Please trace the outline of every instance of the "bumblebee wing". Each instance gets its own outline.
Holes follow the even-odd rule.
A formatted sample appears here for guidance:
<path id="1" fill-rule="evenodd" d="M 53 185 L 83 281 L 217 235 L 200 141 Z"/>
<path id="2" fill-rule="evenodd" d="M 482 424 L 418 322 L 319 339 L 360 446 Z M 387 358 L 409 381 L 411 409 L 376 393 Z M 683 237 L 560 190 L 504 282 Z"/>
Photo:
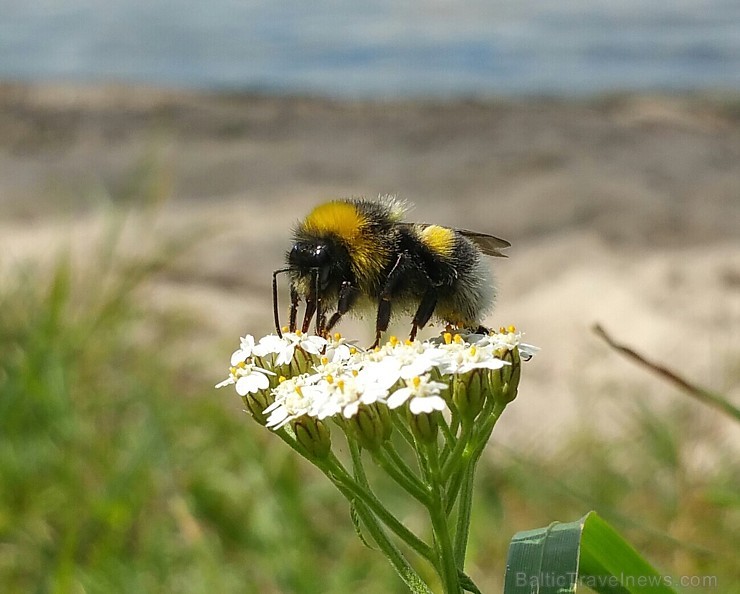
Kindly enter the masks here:
<path id="1" fill-rule="evenodd" d="M 502 257 L 509 257 L 499 250 L 512 246 L 509 241 L 487 234 L 461 229 L 456 229 L 456 231 L 470 240 L 477 245 L 481 252 L 489 256 Z"/>
<path id="2" fill-rule="evenodd" d="M 499 250 L 512 246 L 509 241 L 487 234 L 462 229 L 452 228 L 453 230 L 467 238 L 475 244 L 480 249 L 483 254 L 496 257 L 509 257 Z M 431 224 L 423 223 L 415 223 L 401 222 L 396 224 L 411 230 L 412 227 L 427 227 Z"/>

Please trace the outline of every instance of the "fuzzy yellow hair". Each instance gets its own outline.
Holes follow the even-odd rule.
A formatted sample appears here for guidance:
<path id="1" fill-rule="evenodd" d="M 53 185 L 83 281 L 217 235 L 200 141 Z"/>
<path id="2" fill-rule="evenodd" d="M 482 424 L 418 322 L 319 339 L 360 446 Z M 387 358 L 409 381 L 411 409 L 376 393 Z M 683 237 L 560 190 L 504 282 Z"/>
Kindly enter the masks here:
<path id="1" fill-rule="evenodd" d="M 383 242 L 378 241 L 371 228 L 375 221 L 371 219 L 372 215 L 358 207 L 358 202 L 346 200 L 336 200 L 317 205 L 299 226 L 300 231 L 309 235 L 332 236 L 336 238 L 346 247 L 352 262 L 352 267 L 358 282 L 363 288 L 375 282 L 385 266 L 389 257 L 388 250 Z M 400 220 L 405 210 L 402 203 L 390 197 L 382 197 L 378 202 L 388 209 L 386 215 L 393 222 Z"/>

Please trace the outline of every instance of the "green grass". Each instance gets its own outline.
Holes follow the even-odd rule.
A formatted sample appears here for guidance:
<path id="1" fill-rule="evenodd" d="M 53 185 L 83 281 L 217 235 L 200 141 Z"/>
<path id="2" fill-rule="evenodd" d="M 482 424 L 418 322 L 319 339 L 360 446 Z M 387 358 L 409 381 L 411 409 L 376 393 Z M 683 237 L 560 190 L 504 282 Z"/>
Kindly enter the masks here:
<path id="1" fill-rule="evenodd" d="M 211 388 L 221 373 L 176 356 L 178 347 L 197 333 L 197 321 L 179 313 L 158 314 L 146 308 L 138 294 L 162 268 L 168 267 L 179 248 L 167 245 L 133 262 L 117 251 L 117 226 L 99 248 L 96 260 L 83 266 L 62 255 L 51 273 L 42 269 L 2 270 L 6 279 L 0 291 L 0 592 L 174 592 L 401 593 L 405 589 L 381 555 L 366 548 L 355 534 L 346 503 L 319 474 L 241 412 L 235 394 Z M 508 542 L 515 532 L 581 516 L 590 509 L 598 510 L 662 571 L 675 575 L 716 574 L 721 592 L 731 592 L 740 579 L 734 558 L 740 546 L 739 463 L 717 445 L 712 468 L 699 471 L 687 461 L 697 444 L 711 444 L 712 426 L 702 419 L 698 405 L 679 401 L 671 414 L 661 416 L 622 393 L 627 437 L 609 442 L 586 430 L 536 452 L 517 452 L 494 446 L 480 471 L 471 538 L 469 572 L 484 592 L 500 591 Z M 240 329 L 231 337 L 202 338 L 202 349 L 222 349 L 225 362 Z M 413 525 L 419 516 L 398 502 L 399 515 Z"/>

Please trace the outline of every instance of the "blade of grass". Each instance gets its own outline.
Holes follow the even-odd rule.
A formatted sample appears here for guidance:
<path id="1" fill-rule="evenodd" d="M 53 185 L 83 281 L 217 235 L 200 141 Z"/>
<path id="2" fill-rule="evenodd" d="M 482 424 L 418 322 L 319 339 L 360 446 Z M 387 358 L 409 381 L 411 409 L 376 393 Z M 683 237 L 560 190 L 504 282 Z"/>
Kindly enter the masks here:
<path id="1" fill-rule="evenodd" d="M 666 367 L 647 359 L 631 348 L 617 342 L 597 323 L 593 328 L 594 332 L 604 340 L 610 347 L 657 374 L 675 385 L 692 397 L 706 405 L 716 408 L 736 421 L 740 422 L 740 409 L 735 406 L 723 396 L 691 383 Z"/>
<path id="2" fill-rule="evenodd" d="M 606 522 L 593 511 L 577 521 L 569 523 L 556 522 L 545 528 L 517 533 L 511 541 L 508 555 L 504 594 L 528 594 L 535 590 L 540 594 L 562 594 L 575 591 L 580 583 L 601 594 L 668 594 L 675 593 L 666 580 Z"/>

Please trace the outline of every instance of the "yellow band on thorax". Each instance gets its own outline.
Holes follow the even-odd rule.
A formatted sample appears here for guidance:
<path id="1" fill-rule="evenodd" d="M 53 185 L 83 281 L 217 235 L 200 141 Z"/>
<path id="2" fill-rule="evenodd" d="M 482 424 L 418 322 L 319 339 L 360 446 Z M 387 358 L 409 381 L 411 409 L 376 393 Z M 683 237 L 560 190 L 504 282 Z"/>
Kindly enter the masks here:
<path id="1" fill-rule="evenodd" d="M 303 226 L 307 231 L 322 234 L 333 234 L 348 243 L 355 241 L 360 232 L 361 228 L 366 222 L 365 218 L 358 211 L 355 206 L 349 203 L 338 201 L 332 201 L 317 206 L 305 219 Z"/>

